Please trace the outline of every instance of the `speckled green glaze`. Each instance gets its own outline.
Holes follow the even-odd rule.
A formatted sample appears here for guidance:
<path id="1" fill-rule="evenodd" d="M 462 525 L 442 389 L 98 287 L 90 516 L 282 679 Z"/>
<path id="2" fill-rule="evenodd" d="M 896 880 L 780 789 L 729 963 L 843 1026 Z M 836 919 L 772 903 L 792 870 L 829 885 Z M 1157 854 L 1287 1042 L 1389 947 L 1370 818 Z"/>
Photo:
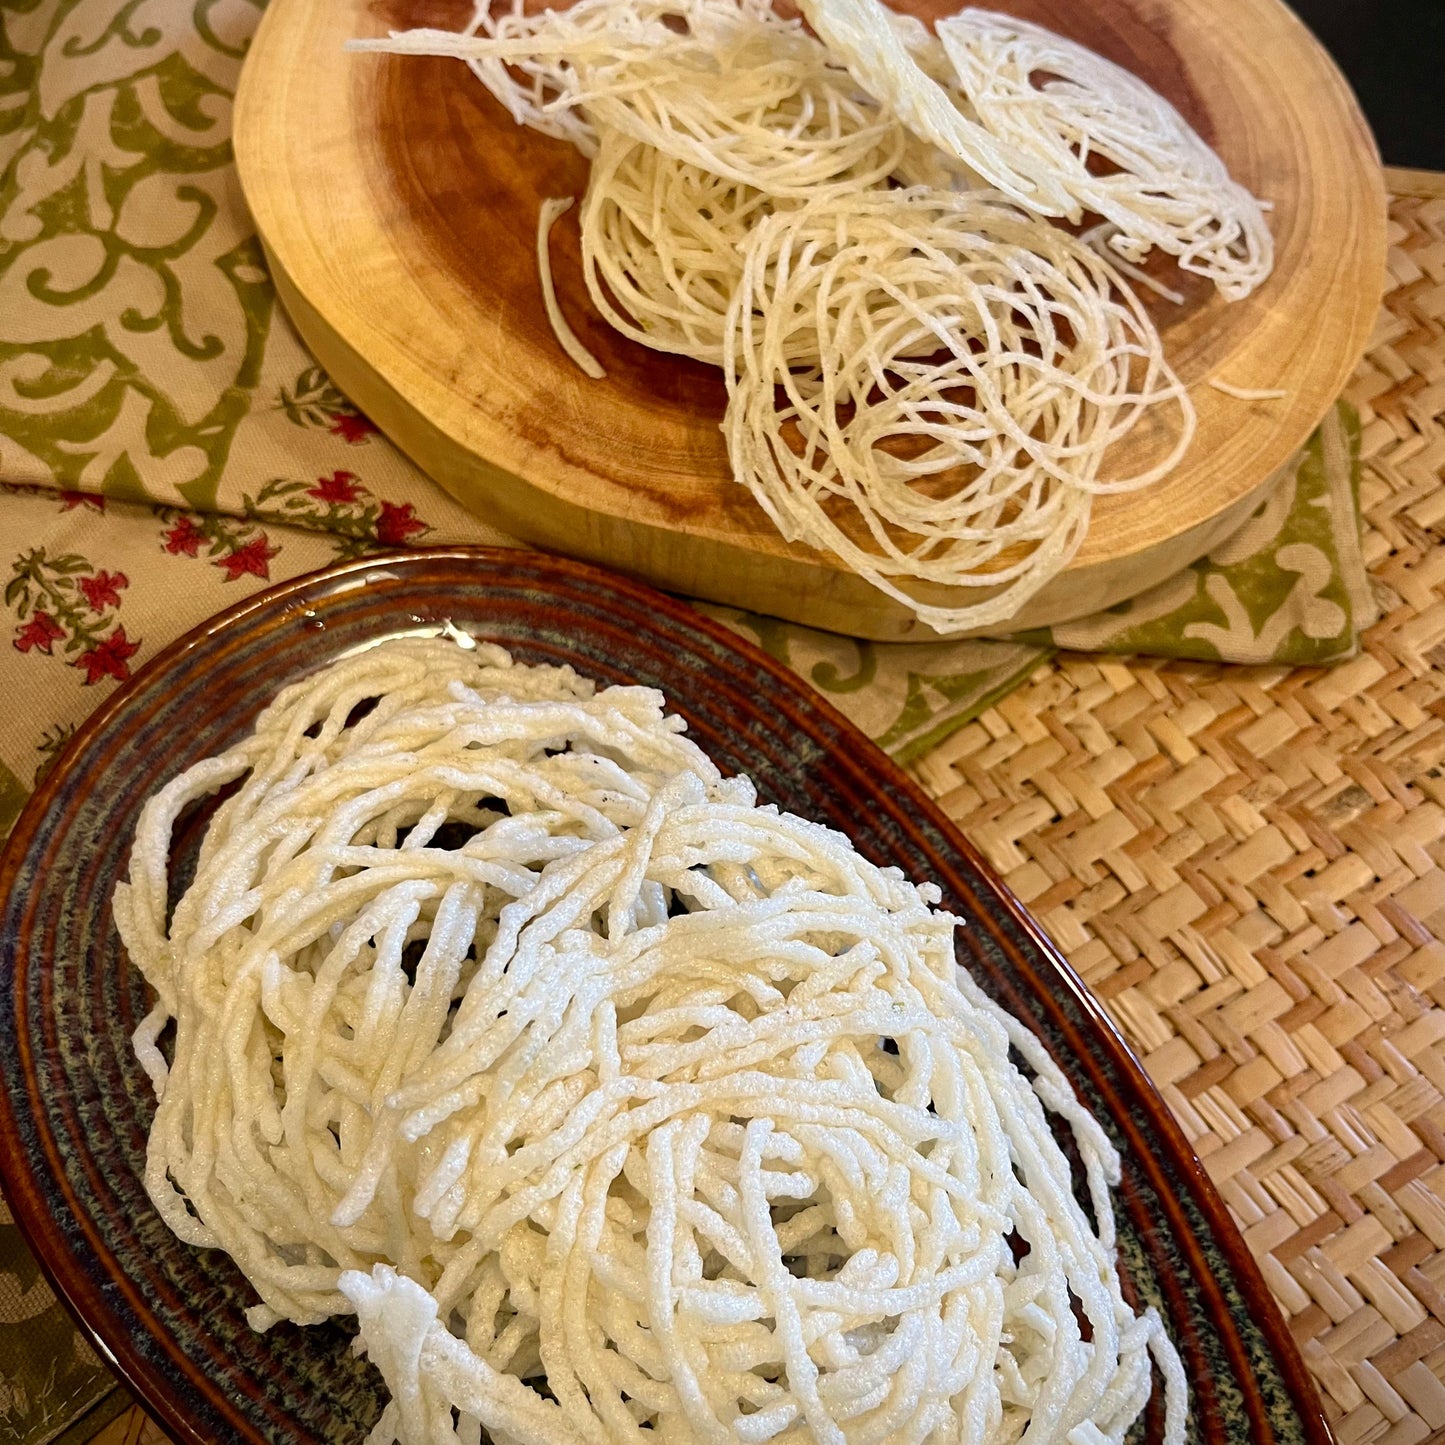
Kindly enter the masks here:
<path id="1" fill-rule="evenodd" d="M 0 1076 L 0 1160 L 16 1215 L 63 1297 L 130 1384 L 181 1441 L 360 1442 L 381 1407 L 377 1376 L 350 1353 L 344 1326 L 251 1333 L 241 1315 L 251 1295 L 228 1258 L 179 1243 L 152 1210 L 140 1180 L 153 1101 L 128 1039 L 149 1002 L 115 935 L 109 903 L 143 799 L 184 767 L 240 738 L 274 691 L 364 641 L 450 623 L 509 647 L 522 662 L 566 661 L 599 680 L 658 686 L 724 770 L 749 772 L 766 800 L 850 832 L 865 855 L 942 885 L 946 905 L 966 916 L 959 955 L 988 989 L 1038 1031 L 1122 1151 L 1123 1177 L 1118 1195 L 1121 1260 L 1134 1295 L 1161 1308 L 1185 1359 L 1193 1395 L 1189 1434 L 1193 1441 L 1328 1442 L 1328 1430 L 1290 1337 L 1236 1230 L 1168 1112 L 1091 996 L 963 839 L 882 753 L 777 663 L 681 603 L 591 568 L 534 555 L 456 549 L 359 562 L 287 584 L 237 607 L 165 652 L 90 721 L 22 815 L 0 865 Z M 1135 1435 L 1157 1439 L 1162 1411 L 1152 1405 Z M 180 851 L 195 850 L 205 819 L 191 818 Z"/>

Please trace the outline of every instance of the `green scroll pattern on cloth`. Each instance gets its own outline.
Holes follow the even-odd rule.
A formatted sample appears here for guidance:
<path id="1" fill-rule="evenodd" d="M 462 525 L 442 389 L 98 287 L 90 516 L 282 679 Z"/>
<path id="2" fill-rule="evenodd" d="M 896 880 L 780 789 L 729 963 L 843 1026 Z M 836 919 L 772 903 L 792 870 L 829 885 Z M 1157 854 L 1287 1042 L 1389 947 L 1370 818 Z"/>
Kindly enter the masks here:
<path id="1" fill-rule="evenodd" d="M 1238 532 L 1194 566 L 1119 607 L 1052 629 L 1045 639 L 1055 647 L 1079 651 L 1148 654 L 1242 663 L 1326 664 L 1354 655 L 1360 633 L 1375 620 L 1376 610 L 1361 552 L 1358 520 L 1359 422 L 1353 409 L 1341 403 L 1330 412 L 1301 454 Z"/>
<path id="2" fill-rule="evenodd" d="M 835 695 L 850 717 L 901 762 L 916 759 L 1012 689 L 1057 650 L 1147 654 L 1249 664 L 1322 665 L 1354 656 L 1360 632 L 1375 620 L 1376 608 L 1360 550 L 1357 508 L 1359 427 L 1353 408 L 1337 404 L 1237 534 L 1188 569 L 1129 602 L 1078 621 L 1008 639 L 914 644 L 880 644 L 850 640 L 740 613 L 712 609 L 827 694 Z"/>
<path id="3" fill-rule="evenodd" d="M 187 13 L 165 0 L 84 0 L 56 5 L 20 2 L 5 7 L 3 144 L 6 163 L 0 206 L 0 414 L 10 445 L 5 454 L 6 481 L 36 480 L 142 499 L 152 497 L 203 506 L 214 502 L 238 424 L 249 411 L 275 302 L 255 239 L 234 223 L 241 208 L 230 158 L 229 118 L 234 78 L 256 15 L 253 6 L 206 0 Z"/>
<path id="4" fill-rule="evenodd" d="M 181 633 L 254 590 L 337 560 L 392 546 L 511 541 L 432 484 L 335 390 L 279 309 L 237 183 L 230 147 L 231 98 L 260 5 L 242 0 L 0 0 L 0 590 L 0 687 L 27 706 L 0 711 L 0 834 L 81 720 L 116 686 Z M 916 758 L 995 702 L 1061 647 L 1277 664 L 1321 664 L 1351 655 L 1374 613 L 1357 537 L 1355 422 L 1338 407 L 1239 534 L 1203 561 L 1122 608 L 1023 638 L 888 645 L 855 641 L 725 609 L 708 609 L 792 667 L 900 760 Z M 0 1442 L 43 1445 L 113 1388 L 110 1377 L 56 1305 L 7 1214 L 0 1213 Z"/>
<path id="5" fill-rule="evenodd" d="M 251 0 L 0 0 L 0 481 L 83 491 L 125 500 L 240 514 L 249 499 L 265 509 L 268 484 L 352 471 L 358 452 L 365 455 L 372 487 L 393 501 L 436 491 L 398 451 L 370 441 L 376 430 L 335 391 L 280 312 L 237 181 L 230 140 L 232 98 L 244 53 L 261 11 Z M 500 534 L 475 521 L 485 541 Z"/>

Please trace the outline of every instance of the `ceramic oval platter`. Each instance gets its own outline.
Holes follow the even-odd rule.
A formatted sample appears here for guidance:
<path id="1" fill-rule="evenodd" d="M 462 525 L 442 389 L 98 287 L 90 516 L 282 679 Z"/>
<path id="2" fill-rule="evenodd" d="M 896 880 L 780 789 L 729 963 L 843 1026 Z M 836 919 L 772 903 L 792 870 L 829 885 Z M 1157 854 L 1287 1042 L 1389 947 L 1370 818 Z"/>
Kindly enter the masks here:
<path id="1" fill-rule="evenodd" d="M 352 649 L 395 634 L 436 634 L 452 628 L 504 645 L 523 663 L 567 663 L 600 682 L 656 686 L 723 770 L 751 774 L 763 799 L 849 833 L 867 857 L 943 887 L 943 905 L 967 919 L 957 935 L 960 958 L 992 994 L 1037 1031 L 1120 1150 L 1124 1167 L 1116 1204 L 1126 1288 L 1160 1308 L 1184 1359 L 1192 1394 L 1190 1441 L 1326 1445 L 1329 1434 L 1293 1342 L 1244 1244 L 1176 1124 L 1094 998 L 968 844 L 904 774 L 830 706 L 764 653 L 677 601 L 583 565 L 515 552 L 456 549 L 363 560 L 290 582 L 235 607 L 172 646 L 94 714 L 24 810 L 0 864 L 0 1162 L 11 1207 L 59 1292 L 122 1376 L 179 1441 L 362 1442 L 383 1403 L 378 1375 L 350 1352 L 346 1323 L 252 1333 L 241 1316 L 253 1295 L 227 1256 L 179 1243 L 155 1213 L 141 1184 L 152 1091 L 129 1043 L 149 1000 L 116 935 L 110 905 L 143 800 L 184 768 L 239 741 L 274 692 Z M 212 805 L 199 804 L 177 824 L 176 866 L 193 860 Z M 1157 1440 L 1163 1423 L 1156 1389 L 1140 1438 Z"/>

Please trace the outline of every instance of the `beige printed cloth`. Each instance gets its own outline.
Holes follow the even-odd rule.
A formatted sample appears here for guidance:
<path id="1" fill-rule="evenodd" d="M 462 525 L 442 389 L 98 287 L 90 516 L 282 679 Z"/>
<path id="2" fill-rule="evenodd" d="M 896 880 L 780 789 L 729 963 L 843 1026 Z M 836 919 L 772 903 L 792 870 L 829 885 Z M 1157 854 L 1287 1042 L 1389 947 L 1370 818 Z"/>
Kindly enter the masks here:
<path id="1" fill-rule="evenodd" d="M 260 7 L 249 0 L 0 0 L 0 686 L 23 706 L 0 709 L 0 832 L 7 829 L 42 772 L 94 705 L 181 632 L 265 585 L 368 550 L 438 543 L 509 541 L 431 483 L 335 390 L 279 310 L 237 183 L 228 142 L 232 93 Z M 894 645 L 860 642 L 738 612 L 713 609 L 825 693 L 896 757 L 912 759 L 999 698 L 1059 647 L 1310 665 L 1350 656 L 1375 612 L 1361 559 L 1357 523 L 1354 419 L 1336 408 L 1242 531 L 1208 558 L 1129 604 L 1053 631 L 997 640 Z M 112 1381 L 56 1305 L 0 1203 L 0 1440 L 35 1445 L 56 1438 L 112 1390 Z"/>
<path id="2" fill-rule="evenodd" d="M 508 543 L 509 539 L 461 509 L 343 403 L 312 365 L 306 371 L 333 410 L 295 404 L 300 387 L 279 384 L 272 406 L 245 421 L 263 459 L 281 454 L 291 430 L 299 440 L 288 474 L 247 475 L 251 452 L 233 448 L 221 500 L 211 511 L 138 503 L 76 488 L 5 483 L 0 508 L 14 550 L 0 554 L 11 645 L 0 649 L 0 685 L 9 682 L 34 705 L 0 714 L 0 819 L 6 826 L 41 770 L 102 694 L 181 633 L 258 588 L 367 551 L 446 542 Z M 1059 647 L 1251 662 L 1321 663 L 1348 656 L 1375 612 L 1360 552 L 1353 490 L 1355 433 L 1349 411 L 1338 408 L 1244 527 L 1208 558 L 1128 603 L 1074 623 L 1015 638 L 884 645 L 824 633 L 733 609 L 705 606 L 841 704 L 858 725 L 904 762 L 918 756 L 1002 696 Z M 323 436 L 330 454 L 314 456 Z"/>

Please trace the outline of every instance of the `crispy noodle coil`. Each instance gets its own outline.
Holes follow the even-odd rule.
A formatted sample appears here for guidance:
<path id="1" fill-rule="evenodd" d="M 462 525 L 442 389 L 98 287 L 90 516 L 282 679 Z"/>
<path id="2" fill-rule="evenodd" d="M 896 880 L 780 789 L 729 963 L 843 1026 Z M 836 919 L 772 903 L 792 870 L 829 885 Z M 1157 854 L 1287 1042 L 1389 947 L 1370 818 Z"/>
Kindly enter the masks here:
<path id="1" fill-rule="evenodd" d="M 643 56 L 586 71 L 579 99 L 595 123 L 609 125 L 671 156 L 779 198 L 803 198 L 884 183 L 903 154 L 907 134 L 888 112 L 860 91 L 847 71 L 831 62 L 826 49 L 800 29 L 775 21 L 765 23 L 740 16 L 712 37 L 681 36 Z"/>
<path id="2" fill-rule="evenodd" d="M 942 633 L 985 626 L 1008 617 L 1074 554 L 1085 530 L 1093 495 L 1145 486 L 1168 472 L 1191 440 L 1194 415 L 1187 393 L 1164 359 L 1157 332 L 1125 283 L 1087 246 L 995 196 L 914 189 L 842 197 L 771 216 L 756 227 L 748 246 L 723 362 L 729 397 L 725 428 L 734 469 L 786 537 L 830 551 Z M 1166 434 L 1151 463 L 1130 477 L 1111 472 L 1111 452 L 1164 402 L 1173 408 L 1176 426 L 1150 428 Z M 977 588 L 988 595 L 962 607 L 931 605 L 921 583 Z"/>
<path id="3" fill-rule="evenodd" d="M 765 193 L 677 159 L 620 132 L 603 127 L 598 154 L 592 166 L 581 218 L 583 270 L 592 301 L 611 326 L 644 345 L 721 365 L 727 314 L 742 271 L 742 246 L 758 217 L 771 213 L 775 204 Z"/>
<path id="4" fill-rule="evenodd" d="M 451 1025 L 447 1010 L 473 973 L 504 904 L 531 891 L 545 865 L 639 824 L 656 789 L 682 771 L 729 798 L 747 785 L 727 784 L 647 689 L 613 688 L 600 695 L 568 669 L 513 667 L 502 649 L 402 640 L 379 646 L 280 693 L 245 741 L 181 775 L 147 803 L 114 911 L 126 949 L 158 994 L 157 1009 L 138 1034 L 138 1051 L 162 1097 L 151 1134 L 148 1187 L 170 1227 L 190 1242 L 227 1248 L 264 1300 L 256 1322 L 282 1317 L 313 1323 L 344 1307 L 335 1272 L 391 1254 L 402 1221 L 381 1209 L 343 1225 L 334 1218 L 348 1190 L 379 1187 L 392 1203 L 415 1182 L 381 1175 L 385 1103 L 410 1065 L 425 1060 Z M 166 928 L 168 848 L 174 822 L 187 805 L 243 778 L 208 827 L 192 882 Z M 169 1068 L 153 1044 L 168 1015 L 177 1021 L 175 1057 Z M 402 948 L 431 936 L 437 946 L 405 972 Z M 282 1056 L 281 1097 L 272 1086 L 271 1058 Z M 322 1248 L 334 1263 L 320 1269 L 306 1252 Z M 472 835 L 460 849 L 446 841 L 447 831 Z M 375 704 L 367 717 L 347 723 L 363 704 Z"/>
<path id="5" fill-rule="evenodd" d="M 1182 269 L 1210 278 L 1227 300 L 1242 299 L 1269 275 L 1273 262 L 1273 240 L 1258 201 L 1229 175 L 1223 162 L 1168 101 L 1129 71 L 1046 29 L 1012 17 L 972 8 L 939 20 L 935 29 L 978 122 L 1001 142 L 1030 155 L 1084 208 L 1101 214 L 1118 229 L 1108 243 L 1125 261 L 1136 262 L 1155 246 L 1176 257 Z M 1094 156 L 1111 164 L 1108 173 L 1096 174 L 1088 164 Z"/>
<path id="6" fill-rule="evenodd" d="M 596 134 L 588 118 L 576 107 L 577 67 L 590 59 L 604 64 L 626 55 L 642 54 L 674 37 L 668 24 L 711 0 L 638 0 L 623 7 L 610 0 L 578 0 L 561 13 L 551 10 L 528 14 L 523 0 L 514 0 L 506 8 L 481 0 L 467 29 L 459 32 L 420 27 L 382 37 L 353 39 L 346 44 L 349 51 L 460 58 L 517 123 L 569 143 L 589 158 L 596 153 Z"/>
<path id="7" fill-rule="evenodd" d="M 1032 153 L 997 137 L 981 125 L 954 88 L 941 78 L 938 49 L 918 27 L 898 23 L 881 0 L 799 0 L 799 9 L 827 46 L 867 93 L 886 106 L 916 138 L 935 147 L 952 162 L 984 177 L 987 183 L 1041 215 L 1077 217 L 1077 204 Z"/>
<path id="8" fill-rule="evenodd" d="M 649 56 L 665 46 L 716 43 L 733 26 L 778 25 L 766 0 L 606 0 L 579 0 L 563 9 L 528 13 L 523 0 L 494 8 L 492 0 L 479 0 L 470 23 L 461 33 L 421 27 L 379 38 L 354 39 L 346 45 L 352 51 L 461 58 L 517 123 L 570 143 L 589 158 L 597 152 L 595 130 L 577 104 L 582 72 L 590 67 L 606 70 Z"/>
<path id="9" fill-rule="evenodd" d="M 800 0 L 819 39 L 760 0 L 589 0 L 532 15 L 482 0 L 468 34 L 412 30 L 354 48 L 462 57 L 519 122 L 570 140 L 594 160 L 581 220 L 584 277 L 593 302 L 613 327 L 643 345 L 723 365 L 731 399 L 724 425 L 734 477 L 748 486 L 785 538 L 826 550 L 942 635 L 992 627 L 1007 620 L 1074 557 L 1087 530 L 1094 494 L 1137 488 L 1163 476 L 1187 449 L 1194 410 L 1163 357 L 1159 335 L 1122 276 L 1173 301 L 1181 295 L 1133 263 L 1156 245 L 1236 299 L 1260 282 L 1273 260 L 1261 209 L 1171 107 L 1135 78 L 1044 30 L 978 11 L 928 27 L 873 0 Z M 1029 222 L 1040 215 L 1080 220 L 1087 205 L 1107 217 L 1083 238 L 1104 256 L 1097 263 L 1063 230 Z M 962 195 L 987 235 L 974 237 L 949 195 Z M 904 238 L 886 215 L 914 220 L 931 233 Z M 1131 442 L 1131 475 L 1119 475 L 1118 444 Z M 549 302 L 548 315 L 577 364 L 557 308 Z M 1101 156 L 1114 170 L 1095 177 L 1089 162 Z M 906 263 L 906 285 L 885 270 Z M 806 206 L 808 221 L 779 219 Z M 775 246 L 791 258 L 777 271 Z"/>
<path id="10" fill-rule="evenodd" d="M 511 11 L 495 16 L 484 2 L 466 34 L 420 29 L 350 44 L 352 49 L 462 58 L 519 122 L 571 142 L 589 157 L 597 155 L 597 127 L 610 126 L 681 161 L 777 196 L 807 196 L 835 187 L 854 189 L 884 182 L 904 152 L 907 134 L 797 22 L 781 21 L 767 5 L 726 0 L 644 0 L 641 5 L 618 6 L 614 0 L 580 0 L 570 8 L 523 15 L 518 0 Z"/>
<path id="11" fill-rule="evenodd" d="M 499 1445 L 606 1445 L 643 1440 L 904 1445 L 908 1442 L 1119 1442 L 1162 1377 L 1169 1441 L 1183 1440 L 1183 1370 L 1152 1308 L 1137 1314 L 1121 1296 L 1110 1191 L 1118 1156 L 1035 1036 L 988 1001 L 958 965 L 937 890 L 866 863 L 838 833 L 756 804 L 746 779 L 724 780 L 643 689 L 592 690 L 566 670 L 514 668 L 499 650 L 414 640 L 379 645 L 283 692 L 244 743 L 178 777 L 146 807 L 115 913 L 127 946 L 160 997 L 136 1042 L 160 1094 L 146 1184 L 170 1227 L 195 1244 L 227 1248 L 262 1296 L 253 1323 L 357 1312 L 361 1341 L 392 1391 L 372 1444 L 494 1440 Z M 233 781 L 240 788 L 216 808 L 193 881 L 166 927 L 169 835 L 182 808 Z M 177 1027 L 169 1066 L 156 1040 L 168 1017 Z M 1058 1139 L 1068 1136 L 1082 1166 L 1077 1180 Z"/>

